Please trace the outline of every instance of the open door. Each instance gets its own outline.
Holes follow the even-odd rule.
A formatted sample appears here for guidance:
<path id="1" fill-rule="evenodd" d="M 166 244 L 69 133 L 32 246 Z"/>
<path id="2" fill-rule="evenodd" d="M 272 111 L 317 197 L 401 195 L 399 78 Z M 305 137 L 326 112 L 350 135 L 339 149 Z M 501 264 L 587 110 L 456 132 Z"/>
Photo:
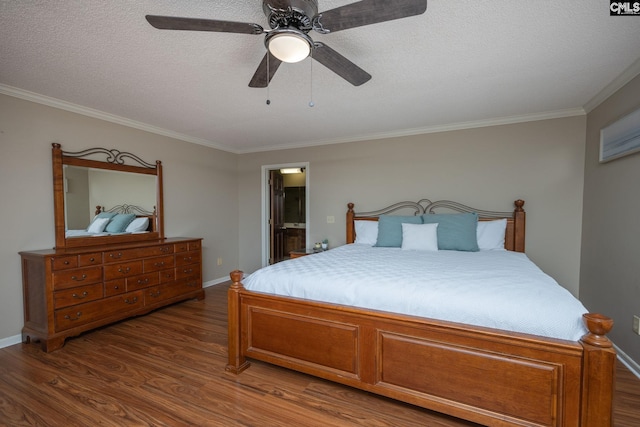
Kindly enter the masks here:
<path id="1" fill-rule="evenodd" d="M 284 180 L 282 175 L 279 170 L 271 170 L 269 177 L 270 201 L 270 215 L 269 219 L 270 237 L 270 247 L 269 264 L 273 264 L 284 260 L 285 256 L 285 234 L 286 230 L 284 222 Z"/>

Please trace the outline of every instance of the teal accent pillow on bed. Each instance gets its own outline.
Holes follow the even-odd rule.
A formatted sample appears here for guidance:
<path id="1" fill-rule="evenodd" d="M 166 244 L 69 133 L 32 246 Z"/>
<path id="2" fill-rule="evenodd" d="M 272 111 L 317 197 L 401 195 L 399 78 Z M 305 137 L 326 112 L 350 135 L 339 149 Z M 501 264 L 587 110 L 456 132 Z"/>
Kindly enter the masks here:
<path id="1" fill-rule="evenodd" d="M 375 246 L 380 247 L 402 247 L 402 223 L 418 224 L 422 224 L 422 220 L 420 216 L 409 216 L 387 215 L 381 215 L 378 220 L 378 234 Z"/>
<path id="2" fill-rule="evenodd" d="M 106 232 L 115 233 L 120 233 L 124 232 L 126 228 L 135 218 L 135 214 L 118 214 L 113 217 L 105 229 Z"/>
<path id="3" fill-rule="evenodd" d="M 472 252 L 479 251 L 477 240 L 477 231 L 478 215 L 475 213 L 462 213 L 460 214 L 426 214 L 422 215 L 422 220 L 424 224 L 438 223 L 437 233 L 438 237 L 438 249 L 443 250 L 471 251 Z"/>

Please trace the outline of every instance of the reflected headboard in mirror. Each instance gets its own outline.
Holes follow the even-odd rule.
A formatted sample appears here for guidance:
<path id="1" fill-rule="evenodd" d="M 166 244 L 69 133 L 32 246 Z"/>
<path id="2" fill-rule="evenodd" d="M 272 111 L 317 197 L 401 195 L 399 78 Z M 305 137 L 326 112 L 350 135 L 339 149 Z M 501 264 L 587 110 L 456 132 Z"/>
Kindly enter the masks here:
<path id="1" fill-rule="evenodd" d="M 60 249 L 149 240 L 164 239 L 163 220 L 163 197 L 162 166 L 161 162 L 147 163 L 134 154 L 113 149 L 93 148 L 77 152 L 64 152 L 59 143 L 52 143 L 52 152 L 54 207 L 56 248 Z"/>

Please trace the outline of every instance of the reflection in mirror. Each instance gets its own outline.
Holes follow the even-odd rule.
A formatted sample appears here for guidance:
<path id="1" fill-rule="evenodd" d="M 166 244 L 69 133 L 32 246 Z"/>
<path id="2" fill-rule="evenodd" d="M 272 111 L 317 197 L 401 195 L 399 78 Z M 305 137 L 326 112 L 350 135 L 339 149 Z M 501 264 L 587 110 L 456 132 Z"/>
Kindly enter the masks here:
<path id="1" fill-rule="evenodd" d="M 162 164 L 158 159 L 155 163 L 148 163 L 131 153 L 120 151 L 116 149 L 92 148 L 77 152 L 63 152 L 59 143 L 52 143 L 52 152 L 54 209 L 56 249 L 73 248 L 120 243 L 134 243 L 147 240 L 164 239 Z M 93 220 L 99 212 L 101 217 L 101 221 Z"/>
<path id="2" fill-rule="evenodd" d="M 86 230 L 95 215 L 96 207 L 100 206 L 107 210 L 119 205 L 131 205 L 136 206 L 150 213 L 154 211 L 156 200 L 156 175 L 143 175 L 129 172 L 105 170 L 85 167 L 64 165 L 65 218 L 66 230 Z"/>

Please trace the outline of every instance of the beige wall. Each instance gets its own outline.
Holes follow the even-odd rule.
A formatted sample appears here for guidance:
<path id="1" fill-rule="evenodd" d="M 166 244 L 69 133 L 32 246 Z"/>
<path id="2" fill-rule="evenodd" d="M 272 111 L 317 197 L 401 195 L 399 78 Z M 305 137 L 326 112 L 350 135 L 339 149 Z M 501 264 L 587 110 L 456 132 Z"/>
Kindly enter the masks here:
<path id="1" fill-rule="evenodd" d="M 4 225 L 0 245 L 0 340 L 20 334 L 23 324 L 21 275 L 19 251 L 54 247 L 51 153 L 51 142 L 60 142 L 64 150 L 75 151 L 93 147 L 113 148 L 134 153 L 146 161 L 162 160 L 164 173 L 165 235 L 170 236 L 203 237 L 203 279 L 207 281 L 223 278 L 238 265 L 237 155 L 232 154 L 49 107 L 0 94 L 0 145 L 2 152 L 0 159 L 0 224 Z M 223 258 L 223 266 L 217 266 L 217 258 Z"/>
<path id="2" fill-rule="evenodd" d="M 587 118 L 584 206 L 580 296 L 587 308 L 613 317 L 615 325 L 610 335 L 616 345 L 636 361 L 640 373 L 640 337 L 632 332 L 632 316 L 640 314 L 640 152 L 603 164 L 598 163 L 599 155 L 600 129 L 640 108 L 640 75 L 629 83 L 591 112 Z"/>
<path id="3" fill-rule="evenodd" d="M 408 137 L 247 154 L 241 155 L 239 163 L 240 267 L 250 273 L 261 266 L 260 225 L 261 203 L 261 165 L 310 162 L 307 195 L 310 199 L 310 237 L 312 242 L 328 238 L 332 246 L 345 243 L 345 215 L 347 202 L 356 202 L 356 210 L 374 210 L 402 200 L 417 200 L 423 198 L 456 200 L 481 209 L 512 210 L 514 199 L 523 198 L 528 213 L 527 234 L 527 254 L 544 270 L 574 294 L 578 293 L 584 157 L 585 116 L 421 135 Z M 336 224 L 327 224 L 326 216 L 335 216 Z"/>

